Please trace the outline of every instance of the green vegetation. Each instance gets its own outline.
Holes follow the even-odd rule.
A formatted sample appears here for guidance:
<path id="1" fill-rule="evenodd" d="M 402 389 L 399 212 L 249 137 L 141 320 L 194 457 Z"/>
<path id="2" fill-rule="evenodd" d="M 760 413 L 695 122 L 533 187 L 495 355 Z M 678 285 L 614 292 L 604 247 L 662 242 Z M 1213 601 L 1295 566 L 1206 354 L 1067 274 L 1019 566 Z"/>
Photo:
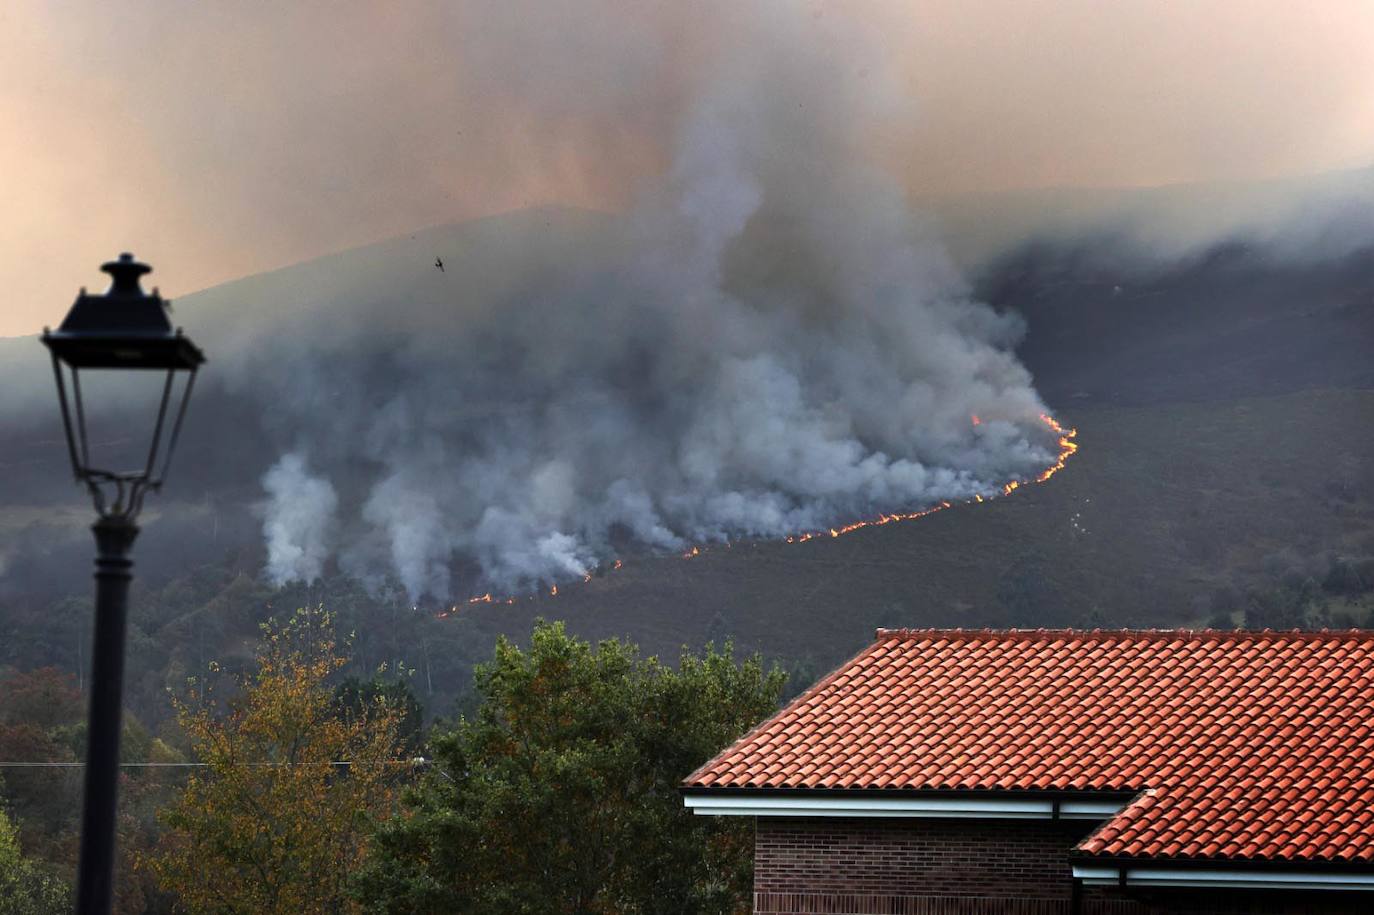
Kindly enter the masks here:
<path id="1" fill-rule="evenodd" d="M 46 915 L 65 910 L 69 904 L 69 889 L 60 881 L 46 872 L 41 864 L 24 857 L 21 850 L 17 831 L 3 810 L 0 810 L 0 915 Z"/>
<path id="2" fill-rule="evenodd" d="M 82 771 L 77 765 L 85 756 L 85 704 L 73 677 L 52 667 L 13 673 L 0 679 L 0 759 L 43 764 L 35 767 L 6 768 L 0 790 L 0 807 L 6 805 L 20 842 L 34 864 L 59 885 L 74 885 L 79 828 Z M 129 768 L 121 779 L 114 909 L 119 913 L 163 912 L 168 902 L 133 864 L 139 853 L 150 846 L 157 832 L 156 810 L 170 798 L 177 776 L 157 768 Z M 175 749 L 149 733 L 136 717 L 126 712 L 120 752 L 125 761 L 164 763 L 182 759 Z"/>
<path id="3" fill-rule="evenodd" d="M 682 805 L 677 789 L 683 777 L 776 708 L 784 676 L 777 668 L 766 672 L 758 656 L 736 664 L 730 648 L 683 655 L 676 670 L 639 655 L 635 646 L 613 639 L 595 647 L 567 635 L 562 624 L 536 626 L 527 653 L 502 638 L 491 663 L 478 668 L 477 686 L 482 702 L 475 715 L 433 738 L 434 771 L 405 796 L 406 814 L 389 822 L 377 837 L 376 854 L 357 884 L 369 911 L 398 913 L 696 913 L 737 911 L 746 904 L 751 882 L 751 828 L 727 818 L 693 817 Z"/>
<path id="4" fill-rule="evenodd" d="M 502 637 L 489 662 L 478 666 L 473 714 L 422 731 L 422 709 L 405 681 L 343 677 L 349 662 L 328 613 L 303 609 L 284 623 L 265 624 L 249 671 L 232 677 L 215 661 L 176 704 L 176 734 L 196 768 L 177 769 L 170 782 L 151 778 L 155 770 L 131 768 L 123 780 L 115 911 L 219 914 L 344 912 L 727 913 L 746 907 L 751 880 L 750 826 L 732 819 L 695 817 L 683 808 L 677 789 L 682 778 L 777 707 L 786 675 L 755 657 L 737 660 L 731 647 L 683 653 L 674 668 L 618 639 L 592 646 L 556 624 L 537 624 L 526 651 Z M 75 864 L 76 796 L 50 790 L 55 783 L 74 788 L 79 768 L 16 770 L 36 782 L 11 791 L 41 854 L 22 854 L 19 831 L 0 810 L 0 915 L 63 909 Z M 80 698 L 68 676 L 48 669 L 9 677 L 3 684 L 0 735 L 22 751 L 70 762 L 81 753 Z M 184 757 L 129 719 L 125 734 L 125 753 L 144 761 L 180 763 Z M 421 768 L 410 757 L 427 746 L 434 759 Z M 395 789 L 409 784 L 399 805 Z"/>

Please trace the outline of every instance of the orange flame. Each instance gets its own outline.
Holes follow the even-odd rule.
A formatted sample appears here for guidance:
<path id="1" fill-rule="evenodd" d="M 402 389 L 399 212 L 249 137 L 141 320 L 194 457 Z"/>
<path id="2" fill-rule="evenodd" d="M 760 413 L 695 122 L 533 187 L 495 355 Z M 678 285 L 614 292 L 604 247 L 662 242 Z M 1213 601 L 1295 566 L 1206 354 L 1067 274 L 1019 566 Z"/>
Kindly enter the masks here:
<path id="1" fill-rule="evenodd" d="M 1077 429 L 1066 429 L 1052 417 L 1046 414 L 1041 414 L 1041 420 L 1060 436 L 1059 443 L 1061 449 L 1055 464 L 1045 470 L 1036 478 L 1035 482 L 1044 482 L 1048 480 L 1056 473 L 1064 468 L 1068 459 L 1079 449 L 1079 445 L 1073 440 L 1077 435 Z"/>

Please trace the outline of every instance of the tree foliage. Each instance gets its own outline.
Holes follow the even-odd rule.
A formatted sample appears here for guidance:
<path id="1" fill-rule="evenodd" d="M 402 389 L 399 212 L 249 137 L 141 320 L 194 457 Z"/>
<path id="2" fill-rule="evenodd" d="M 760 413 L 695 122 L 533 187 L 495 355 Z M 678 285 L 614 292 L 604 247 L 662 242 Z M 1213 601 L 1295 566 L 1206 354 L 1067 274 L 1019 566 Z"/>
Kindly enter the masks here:
<path id="1" fill-rule="evenodd" d="M 47 915 L 65 910 L 68 906 L 68 889 L 62 882 L 47 874 L 33 861 L 24 857 L 21 851 L 17 830 L 4 811 L 0 809 L 0 915 Z"/>
<path id="2" fill-rule="evenodd" d="M 82 771 L 73 765 L 85 758 L 87 729 L 84 701 L 73 676 L 53 668 L 12 672 L 0 680 L 0 759 L 63 765 L 10 768 L 5 797 L 10 817 L 31 860 L 57 876 L 74 880 L 79 839 Z M 150 847 L 157 829 L 152 812 L 168 798 L 168 773 L 157 769 L 127 768 L 120 775 L 113 910 L 117 913 L 157 913 L 161 902 L 148 876 L 132 867 L 138 851 Z M 123 720 L 120 757 L 127 762 L 176 762 L 176 755 L 164 742 L 150 735 L 137 718 L 126 711 Z"/>
<path id="3" fill-rule="evenodd" d="M 477 713 L 431 741 L 435 755 L 433 770 L 405 799 L 409 814 L 391 821 L 378 833 L 374 854 L 357 885 L 369 911 L 400 913 L 697 913 L 745 911 L 751 880 L 752 827 L 729 818 L 695 817 L 684 809 L 677 787 L 686 775 L 776 708 L 785 677 L 777 668 L 766 672 L 757 657 L 736 663 L 730 649 L 683 655 L 677 670 L 638 655 L 636 646 L 613 639 L 594 647 L 567 635 L 562 624 L 537 624 L 527 652 L 502 638 L 491 662 L 478 668 L 476 682 L 483 701 Z"/>
<path id="4" fill-rule="evenodd" d="M 178 799 L 161 816 L 167 830 L 156 852 L 146 860 L 164 888 L 176 893 L 192 913 L 329 913 L 353 910 L 344 892 L 348 876 L 363 858 L 373 818 L 389 810 L 397 765 L 397 730 L 401 713 L 379 696 L 341 713 L 327 680 L 347 661 L 336 648 L 330 617 L 322 611 L 299 611 L 286 625 L 265 624 L 255 673 L 239 679 L 239 692 L 221 708 L 213 689 L 193 685 L 188 700 L 178 703 L 178 720 L 205 770 L 192 778 Z"/>
<path id="5" fill-rule="evenodd" d="M 339 714 L 356 717 L 370 707 L 383 703 L 397 713 L 397 735 L 402 750 L 408 755 L 419 754 L 424 742 L 422 706 L 404 679 L 387 679 L 377 676 L 365 681 L 351 675 L 338 684 L 334 692 L 335 707 Z"/>

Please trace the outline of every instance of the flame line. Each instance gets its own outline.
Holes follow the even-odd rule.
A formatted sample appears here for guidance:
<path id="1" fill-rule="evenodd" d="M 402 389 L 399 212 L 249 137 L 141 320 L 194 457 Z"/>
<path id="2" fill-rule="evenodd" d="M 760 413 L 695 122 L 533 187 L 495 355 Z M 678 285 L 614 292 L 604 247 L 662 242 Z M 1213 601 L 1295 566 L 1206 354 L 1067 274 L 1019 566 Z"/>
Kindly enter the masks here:
<path id="1" fill-rule="evenodd" d="M 902 521 L 916 520 L 953 507 L 955 503 L 942 501 L 932 507 L 914 512 L 881 514 L 875 518 L 862 520 L 821 530 L 786 536 L 783 541 L 788 544 L 801 543 L 827 536 L 834 538 L 862 529 Z M 1066 428 L 1050 415 L 1041 413 L 1040 420 L 1058 435 L 1059 450 L 1055 463 L 1031 479 L 1010 481 L 1001 487 L 1001 494 L 1005 496 L 1030 483 L 1044 483 L 1065 467 L 1068 461 L 1080 448 L 1075 440 L 1079 431 L 1075 428 Z M 489 592 L 471 598 L 435 615 L 437 619 L 443 619 L 459 611 L 463 605 L 482 604 L 515 604 L 519 598 L 512 596 L 497 598 Z M 688 560 L 702 555 L 713 549 L 708 545 L 697 545 L 680 555 Z M 980 493 L 960 504 L 982 503 L 987 501 Z M 617 558 L 609 571 L 619 570 L 625 563 Z M 549 596 L 554 597 L 560 592 L 555 584 L 550 588 Z M 583 583 L 591 582 L 592 572 L 583 576 Z M 534 600 L 537 594 L 524 595 L 526 600 Z M 732 543 L 726 542 L 724 547 L 729 548 Z M 975 425 L 982 423 L 975 418 Z"/>

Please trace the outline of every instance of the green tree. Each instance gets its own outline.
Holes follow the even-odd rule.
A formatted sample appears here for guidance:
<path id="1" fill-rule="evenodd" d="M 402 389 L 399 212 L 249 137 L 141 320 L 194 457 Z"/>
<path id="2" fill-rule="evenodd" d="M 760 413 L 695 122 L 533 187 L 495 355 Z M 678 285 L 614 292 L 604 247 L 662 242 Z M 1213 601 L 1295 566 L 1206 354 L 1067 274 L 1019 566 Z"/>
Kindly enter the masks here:
<path id="1" fill-rule="evenodd" d="M 68 889 L 62 882 L 47 874 L 36 864 L 22 855 L 16 828 L 4 811 L 0 809 L 0 915 L 48 915 L 66 910 L 69 906 Z"/>
<path id="2" fill-rule="evenodd" d="M 684 653 L 677 670 L 640 655 L 634 645 L 611 639 L 596 647 L 568 635 L 561 624 L 538 623 L 527 652 L 502 638 L 491 662 L 477 668 L 476 686 L 483 700 L 476 714 L 434 739 L 434 769 L 405 798 L 407 813 L 380 829 L 371 858 L 356 886 L 369 911 L 396 913 L 694 913 L 742 911 L 746 907 L 752 876 L 750 825 L 730 818 L 695 817 L 684 809 L 677 787 L 685 776 L 776 708 L 785 677 L 776 667 L 766 672 L 757 656 L 741 662 L 709 645 L 702 656 Z"/>
<path id="3" fill-rule="evenodd" d="M 368 708 L 381 703 L 397 712 L 397 734 L 401 749 L 408 755 L 419 753 L 423 745 L 423 711 L 420 703 L 407 683 L 400 679 L 387 679 L 377 676 L 365 681 L 351 675 L 339 683 L 334 692 L 335 707 L 341 715 L 358 716 Z"/>
<path id="4" fill-rule="evenodd" d="M 205 770 L 192 778 L 175 803 L 161 814 L 167 830 L 155 853 L 144 861 L 161 883 L 193 913 L 335 913 L 355 908 L 344 892 L 348 876 L 363 859 L 373 817 L 389 812 L 397 766 L 399 712 L 380 697 L 341 713 L 326 682 L 347 661 L 336 649 L 330 617 L 321 611 L 299 611 L 287 625 L 266 624 L 256 672 L 238 683 L 239 691 L 222 715 L 208 691 L 193 687 L 189 701 L 178 704 L 178 718 Z"/>
<path id="5" fill-rule="evenodd" d="M 36 670 L 13 672 L 0 680 L 0 758 L 32 762 L 76 763 L 85 757 L 86 729 L 84 702 L 72 676 L 50 667 Z M 81 769 L 36 767 L 10 769 L 7 794 L 8 810 L 29 858 L 53 873 L 69 877 L 75 872 L 80 823 Z M 147 876 L 132 867 L 139 850 L 150 846 L 157 829 L 151 812 L 170 797 L 167 773 L 134 767 L 121 772 L 113 905 L 116 913 L 147 913 L 156 911 L 156 893 Z M 120 755 L 125 762 L 175 761 L 164 743 L 151 737 L 136 717 L 125 711 Z"/>

